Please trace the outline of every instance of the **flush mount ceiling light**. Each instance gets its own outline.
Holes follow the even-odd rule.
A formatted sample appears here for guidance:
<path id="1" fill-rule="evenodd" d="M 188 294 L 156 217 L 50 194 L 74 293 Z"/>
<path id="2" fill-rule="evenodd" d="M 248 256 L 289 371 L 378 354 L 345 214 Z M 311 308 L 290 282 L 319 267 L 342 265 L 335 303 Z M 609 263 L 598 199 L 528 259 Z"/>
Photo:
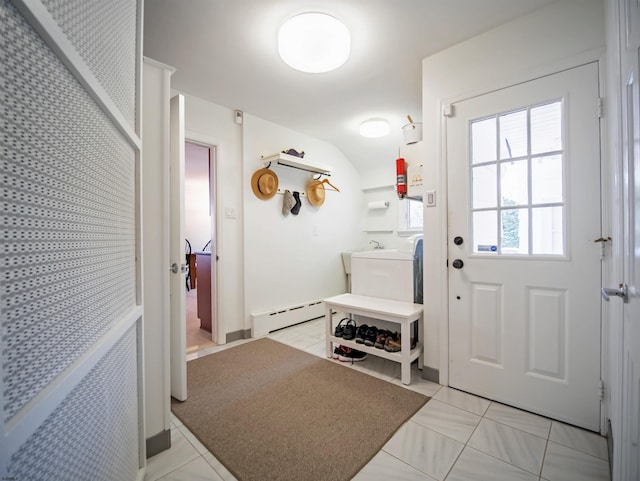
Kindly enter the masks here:
<path id="1" fill-rule="evenodd" d="M 278 33 L 278 47 L 280 56 L 288 65 L 297 70 L 310 73 L 321 73 L 328 72 L 337 68 L 344 64 L 350 55 L 350 33 L 344 24 L 334 17 L 323 13 L 310 12 L 297 15 L 286 21 L 281 27 Z"/>
<path id="2" fill-rule="evenodd" d="M 371 119 L 362 123 L 359 130 L 361 135 L 364 137 L 373 138 L 382 137 L 388 135 L 390 131 L 390 127 L 389 122 L 383 119 Z"/>

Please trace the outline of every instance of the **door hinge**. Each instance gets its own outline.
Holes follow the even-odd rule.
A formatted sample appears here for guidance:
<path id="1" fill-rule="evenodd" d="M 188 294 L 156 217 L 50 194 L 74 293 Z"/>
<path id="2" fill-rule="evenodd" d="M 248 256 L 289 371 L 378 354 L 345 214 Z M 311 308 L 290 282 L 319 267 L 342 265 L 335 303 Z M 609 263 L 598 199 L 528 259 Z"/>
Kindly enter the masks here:
<path id="1" fill-rule="evenodd" d="M 600 243 L 600 260 L 604 260 L 605 256 L 605 248 L 608 241 L 609 243 L 612 239 L 611 237 L 603 238 L 605 237 L 601 237 L 593 241 L 595 243 Z"/>
<path id="2" fill-rule="evenodd" d="M 604 398 L 605 390 L 605 386 L 603 380 L 599 380 L 598 383 L 597 389 L 599 401 L 600 400 L 602 401 Z"/>
<path id="3" fill-rule="evenodd" d="M 599 97 L 597 100 L 597 110 L 599 120 L 603 115 L 603 101 L 602 97 Z"/>

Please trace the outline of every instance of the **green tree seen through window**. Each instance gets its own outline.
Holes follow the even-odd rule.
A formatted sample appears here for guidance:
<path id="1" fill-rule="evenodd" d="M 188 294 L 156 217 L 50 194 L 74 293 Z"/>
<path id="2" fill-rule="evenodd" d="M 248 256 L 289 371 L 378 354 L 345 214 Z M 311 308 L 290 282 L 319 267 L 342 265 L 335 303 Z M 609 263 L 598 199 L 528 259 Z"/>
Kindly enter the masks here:
<path id="1" fill-rule="evenodd" d="M 502 248 L 513 248 L 518 249 L 520 246 L 519 223 L 520 225 L 519 214 L 519 209 L 511 209 L 502 212 Z M 504 197 L 502 202 L 504 206 L 512 206 L 516 204 L 516 202 Z"/>

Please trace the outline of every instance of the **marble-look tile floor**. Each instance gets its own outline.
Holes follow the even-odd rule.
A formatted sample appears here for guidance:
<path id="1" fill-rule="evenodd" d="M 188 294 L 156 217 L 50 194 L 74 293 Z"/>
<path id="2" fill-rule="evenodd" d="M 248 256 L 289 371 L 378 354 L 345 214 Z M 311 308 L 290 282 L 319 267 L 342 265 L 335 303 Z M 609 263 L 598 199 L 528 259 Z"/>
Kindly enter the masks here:
<path id="1" fill-rule="evenodd" d="M 433 398 L 403 426 L 371 461 L 354 477 L 356 481 L 609 481 L 609 463 L 605 438 L 593 433 L 424 380 L 414 362 L 411 385 L 405 387 L 422 393 Z M 231 481 L 235 479 L 173 414 L 171 431 L 172 448 L 149 459 L 145 480 L 180 481 Z M 268 337 L 321 357 L 325 357 L 325 334 L 324 319 L 318 319 L 272 333 Z M 399 364 L 370 355 L 365 360 L 354 364 L 340 363 L 346 368 L 359 370 L 402 386 Z M 238 345 L 232 343 L 191 354 L 190 359 Z"/>

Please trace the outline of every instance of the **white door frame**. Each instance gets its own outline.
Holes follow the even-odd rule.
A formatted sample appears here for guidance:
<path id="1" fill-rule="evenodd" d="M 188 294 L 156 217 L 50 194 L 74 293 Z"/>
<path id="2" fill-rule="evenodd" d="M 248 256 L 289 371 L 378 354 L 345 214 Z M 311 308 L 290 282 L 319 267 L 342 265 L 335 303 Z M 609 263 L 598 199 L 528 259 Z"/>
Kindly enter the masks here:
<path id="1" fill-rule="evenodd" d="M 459 102 L 497 90 L 505 88 L 587 63 L 597 61 L 599 66 L 599 75 L 602 80 L 605 62 L 603 51 L 597 50 L 588 52 L 536 69 L 522 73 L 511 75 L 499 81 L 453 96 L 440 99 L 438 106 L 440 131 L 439 144 L 440 174 L 438 199 L 441 216 L 439 240 L 440 245 L 437 253 L 440 263 L 444 266 L 448 256 L 448 234 L 449 228 L 447 214 L 448 210 L 447 199 L 448 195 L 447 182 L 448 177 L 447 166 L 448 160 L 446 148 L 447 131 L 446 126 L 446 114 L 452 103 Z M 447 302 L 442 302 L 438 313 L 434 313 L 438 318 L 438 364 L 439 384 L 449 386 L 449 311 Z M 609 352 L 605 334 L 601 336 L 601 374 L 606 385 L 607 384 L 605 364 Z M 443 298 L 448 299 L 448 280 L 449 270 L 443 267 L 442 272 L 439 282 Z M 606 214 L 612 209 L 610 200 L 603 189 L 601 211 Z M 606 432 L 606 410 L 602 409 L 600 432 Z M 604 117 L 601 121 L 601 152 L 607 144 L 602 135 L 605 130 Z M 603 272 L 610 271 L 611 256 L 606 256 L 603 262 Z M 603 313 L 602 321 L 603 327 L 607 325 L 608 319 Z M 423 117 L 434 114 L 431 112 L 423 112 Z M 603 170 L 606 163 L 603 155 Z"/>
<path id="2" fill-rule="evenodd" d="M 209 182 L 213 189 L 213 195 L 210 199 L 211 203 L 210 207 L 214 217 L 214 221 L 211 226 L 212 231 L 211 274 L 212 284 L 211 301 L 213 305 L 211 310 L 212 318 L 212 332 L 213 340 L 216 344 L 221 345 L 226 343 L 226 333 L 222 316 L 220 315 L 223 311 L 222 306 L 223 299 L 218 294 L 220 290 L 220 270 L 218 263 L 223 261 L 219 260 L 223 252 L 223 247 L 220 243 L 223 236 L 219 235 L 222 228 L 222 220 L 219 214 L 221 183 L 218 173 L 219 160 L 222 154 L 222 146 L 220 141 L 206 135 L 197 132 L 186 130 L 185 135 L 185 142 L 193 143 L 213 150 L 215 154 L 210 160 L 210 175 Z"/>

